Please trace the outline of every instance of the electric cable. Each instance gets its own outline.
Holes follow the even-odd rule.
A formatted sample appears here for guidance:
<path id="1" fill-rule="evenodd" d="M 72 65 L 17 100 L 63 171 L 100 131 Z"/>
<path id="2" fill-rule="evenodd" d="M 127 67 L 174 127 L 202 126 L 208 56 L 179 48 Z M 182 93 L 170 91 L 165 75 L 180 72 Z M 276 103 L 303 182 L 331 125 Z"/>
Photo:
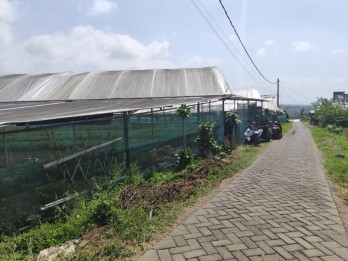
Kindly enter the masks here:
<path id="1" fill-rule="evenodd" d="M 203 18 L 207 23 L 212 30 L 222 43 L 227 49 L 230 53 L 240 64 L 243 68 L 256 83 L 261 84 L 258 81 L 250 72 L 236 55 L 230 47 L 223 38 L 218 32 L 216 28 L 214 26 L 209 20 L 203 12 L 198 6 L 194 0 L 191 0 L 192 3 L 197 10 Z M 208 11 L 200 1 L 199 1 L 201 5 L 203 8 L 214 22 L 215 24 L 218 28 L 225 36 L 227 38 L 228 38 L 221 28 L 219 27 L 214 19 L 209 13 Z M 237 48 L 235 46 L 231 44 L 235 49 Z M 232 94 L 232 90 L 228 87 L 228 88 L 231 92 Z M 266 86 L 268 89 L 268 86 L 267 85 L 263 85 Z"/>
<path id="2" fill-rule="evenodd" d="M 237 35 L 238 39 L 242 46 L 245 52 L 252 63 L 253 64 L 255 68 L 265 81 L 266 81 L 271 84 L 275 84 L 278 82 L 272 82 L 267 79 L 262 73 L 256 65 L 253 60 L 249 54 L 240 37 L 229 16 L 226 9 L 225 8 L 221 0 L 219 0 L 220 4 L 224 11 L 231 25 L 234 30 L 235 34 Z"/>
<path id="3" fill-rule="evenodd" d="M 288 87 L 289 90 L 293 91 L 296 95 L 300 96 L 305 99 L 308 100 L 309 100 L 311 99 L 301 94 L 296 91 L 291 87 L 289 85 L 282 81 L 280 81 L 281 83 L 287 87 Z"/>
<path id="4" fill-rule="evenodd" d="M 214 18 L 207 9 L 204 5 L 200 0 L 197 0 L 198 2 L 213 22 L 217 28 L 227 40 L 233 48 L 234 49 L 236 53 L 242 59 L 240 60 L 234 56 L 237 60 L 243 67 L 246 72 L 247 70 L 248 69 L 244 67 L 242 62 L 250 68 L 253 73 L 255 69 L 252 65 L 251 66 L 247 59 L 243 56 L 242 55 L 237 48 L 229 38 L 224 30 L 223 31 Z M 253 79 L 256 82 L 264 86 L 268 89 L 268 91 L 272 92 L 274 91 L 262 82 L 258 80 L 251 76 L 250 73 L 248 72 L 249 74 Z M 200 12 L 204 19 L 206 20 L 208 19 L 204 16 L 203 12 Z M 195 7 L 198 9 L 198 8 L 196 5 Z"/>
<path id="5" fill-rule="evenodd" d="M 298 103 L 299 101 L 299 100 L 294 98 L 293 96 L 289 94 L 287 89 L 282 89 L 282 91 L 280 91 L 291 100 L 295 103 Z"/>

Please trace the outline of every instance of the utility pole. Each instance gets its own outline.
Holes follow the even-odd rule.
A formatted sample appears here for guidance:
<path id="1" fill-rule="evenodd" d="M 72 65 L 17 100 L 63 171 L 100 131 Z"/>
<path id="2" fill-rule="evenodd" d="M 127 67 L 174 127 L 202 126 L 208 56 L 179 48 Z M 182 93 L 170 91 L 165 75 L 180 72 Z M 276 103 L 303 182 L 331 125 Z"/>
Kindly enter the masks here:
<path id="1" fill-rule="evenodd" d="M 279 77 L 277 80 L 277 106 L 279 109 Z"/>

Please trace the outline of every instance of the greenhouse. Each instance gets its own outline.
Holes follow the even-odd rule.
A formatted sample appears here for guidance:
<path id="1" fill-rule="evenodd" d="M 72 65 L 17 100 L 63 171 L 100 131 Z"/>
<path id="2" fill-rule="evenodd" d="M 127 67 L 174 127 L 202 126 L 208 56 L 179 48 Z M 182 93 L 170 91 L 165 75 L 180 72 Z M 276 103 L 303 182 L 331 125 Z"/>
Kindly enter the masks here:
<path id="1" fill-rule="evenodd" d="M 140 70 L 92 72 L 79 74 L 69 73 L 0 76 L 0 133 L 2 141 L 0 143 L 0 210 L 0 223 L 7 223 L 20 216 L 25 217 L 49 208 L 66 197 L 68 192 L 83 192 L 91 182 L 105 183 L 109 180 L 114 167 L 121 162 L 136 163 L 146 175 L 176 163 L 175 153 L 182 145 L 182 120 L 176 113 L 178 107 L 183 103 L 191 107 L 192 116 L 187 121 L 187 136 L 188 144 L 194 151 L 199 123 L 206 120 L 214 123 L 215 138 L 221 143 L 225 143 L 224 117 L 228 104 L 238 111 L 243 123 L 257 114 L 262 114 L 262 104 L 265 100 L 261 98 L 254 99 L 233 95 L 222 73 L 215 66 L 205 68 Z M 244 126 L 240 126 L 236 139 L 241 139 Z"/>

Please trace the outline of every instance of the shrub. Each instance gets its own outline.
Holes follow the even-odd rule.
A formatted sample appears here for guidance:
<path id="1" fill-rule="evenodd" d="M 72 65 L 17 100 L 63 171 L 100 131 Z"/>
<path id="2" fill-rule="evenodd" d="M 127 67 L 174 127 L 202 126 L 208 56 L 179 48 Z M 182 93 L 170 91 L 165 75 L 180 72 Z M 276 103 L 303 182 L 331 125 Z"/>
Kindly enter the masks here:
<path id="1" fill-rule="evenodd" d="M 214 138 L 213 129 L 214 131 L 214 123 L 206 121 L 204 121 L 200 123 L 199 128 L 199 136 L 195 141 L 198 145 L 203 156 L 207 156 L 208 154 L 212 154 L 214 155 L 218 153 L 222 150 L 222 145 L 218 144 L 218 143 Z"/>
<path id="2" fill-rule="evenodd" d="M 335 134 L 342 134 L 343 132 L 343 128 L 339 126 L 332 124 L 330 124 L 326 126 L 325 129 L 326 130 Z"/>
<path id="3" fill-rule="evenodd" d="M 193 161 L 194 157 L 194 155 L 191 149 L 189 148 L 188 148 L 185 156 L 185 150 L 179 150 L 177 154 L 174 155 L 177 157 L 177 167 L 180 171 L 181 170 L 185 169 L 187 165 L 188 165 Z"/>

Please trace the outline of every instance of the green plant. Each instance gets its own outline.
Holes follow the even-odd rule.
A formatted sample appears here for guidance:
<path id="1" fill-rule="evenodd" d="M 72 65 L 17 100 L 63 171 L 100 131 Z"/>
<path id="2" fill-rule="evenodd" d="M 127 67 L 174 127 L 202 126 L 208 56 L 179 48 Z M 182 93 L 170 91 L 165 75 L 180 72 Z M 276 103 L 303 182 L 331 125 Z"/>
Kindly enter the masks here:
<path id="1" fill-rule="evenodd" d="M 181 106 L 177 109 L 177 113 L 182 119 L 182 127 L 183 145 L 185 158 L 187 155 L 186 136 L 186 123 L 185 119 L 190 118 L 192 114 L 191 112 L 191 108 L 189 107 L 185 104 L 181 104 Z"/>
<path id="2" fill-rule="evenodd" d="M 111 202 L 109 202 L 105 200 L 100 200 L 102 201 L 97 201 L 93 208 L 92 208 L 90 217 L 91 221 L 92 222 L 99 226 L 107 224 L 113 213 L 112 214 Z"/>
<path id="3" fill-rule="evenodd" d="M 230 122 L 231 124 L 235 126 L 239 125 L 241 121 L 240 118 L 239 114 L 235 111 L 234 111 L 231 110 L 226 113 L 226 120 Z"/>
<path id="4" fill-rule="evenodd" d="M 335 125 L 333 124 L 329 124 L 325 127 L 325 131 L 326 130 L 335 134 L 342 134 L 343 132 L 343 128 Z"/>
<path id="5" fill-rule="evenodd" d="M 323 162 L 326 170 L 331 179 L 336 183 L 338 190 L 340 190 L 341 194 L 344 198 L 348 198 L 348 152 L 348 141 L 344 133 L 340 133 L 336 134 L 326 129 L 318 127 L 312 127 L 311 129 L 314 140 L 322 154 L 323 158 Z"/>
<path id="6" fill-rule="evenodd" d="M 227 132 L 228 139 L 230 143 L 230 150 L 232 151 L 235 133 L 236 132 L 236 128 L 240 123 L 241 121 L 239 115 L 236 111 L 231 111 L 233 110 L 226 112 L 225 128 L 226 134 Z"/>
<path id="7" fill-rule="evenodd" d="M 348 109 L 341 103 L 337 103 L 334 101 L 324 98 L 318 98 L 318 99 L 313 105 L 315 109 L 315 120 L 318 121 L 321 126 L 325 127 L 328 125 L 334 125 L 341 126 L 343 127 L 348 126 Z"/>
<path id="8" fill-rule="evenodd" d="M 108 186 L 103 187 L 93 196 L 75 199 L 72 205 L 73 209 L 61 213 L 64 217 L 52 224 L 45 223 L 34 228 L 28 232 L 12 237 L 4 237 L 0 245 L 0 260 L 21 260 L 28 259 L 28 252 L 32 251 L 34 255 L 43 249 L 63 243 L 72 239 L 78 238 L 86 233 L 94 233 L 95 229 L 102 229 L 103 232 L 97 240 L 89 240 L 89 249 L 78 248 L 78 252 L 70 260 L 105 260 L 117 258 L 122 259 L 142 250 L 147 243 L 158 238 L 166 229 L 171 226 L 185 206 L 190 205 L 196 201 L 200 195 L 205 194 L 218 185 L 220 180 L 232 175 L 250 164 L 256 156 L 265 146 L 255 148 L 241 146 L 237 148 L 230 161 L 223 164 L 222 169 L 212 169 L 209 176 L 211 181 L 195 188 L 194 193 L 188 198 L 162 204 L 153 209 L 153 216 L 149 214 L 149 209 L 137 206 L 126 209 L 116 209 L 114 202 L 122 188 L 127 188 L 128 184 L 117 185 L 112 183 Z M 162 184 L 181 175 L 183 172 L 165 174 L 157 173 L 154 179 L 154 185 Z M 201 166 L 194 160 L 185 171 L 194 171 Z M 120 165 L 114 177 L 124 176 Z M 106 223 L 106 227 L 95 227 Z"/>
<path id="9" fill-rule="evenodd" d="M 179 150 L 177 154 L 175 154 L 175 155 L 177 159 L 177 166 L 178 170 L 182 170 L 186 168 L 193 160 L 194 159 L 194 155 L 191 149 L 189 147 L 186 152 L 186 154 L 184 150 Z"/>
<path id="10" fill-rule="evenodd" d="M 169 181 L 173 179 L 177 176 L 177 174 L 172 172 L 157 172 L 153 173 L 151 178 L 147 181 L 152 185 L 157 185 L 162 184 Z"/>
<path id="11" fill-rule="evenodd" d="M 215 140 L 213 132 L 214 128 L 214 123 L 206 121 L 204 121 L 199 124 L 199 136 L 195 141 L 198 145 L 201 153 L 204 157 L 210 155 L 208 154 L 212 154 L 214 155 L 218 153 L 222 150 L 222 145 L 218 144 L 219 143 Z"/>

